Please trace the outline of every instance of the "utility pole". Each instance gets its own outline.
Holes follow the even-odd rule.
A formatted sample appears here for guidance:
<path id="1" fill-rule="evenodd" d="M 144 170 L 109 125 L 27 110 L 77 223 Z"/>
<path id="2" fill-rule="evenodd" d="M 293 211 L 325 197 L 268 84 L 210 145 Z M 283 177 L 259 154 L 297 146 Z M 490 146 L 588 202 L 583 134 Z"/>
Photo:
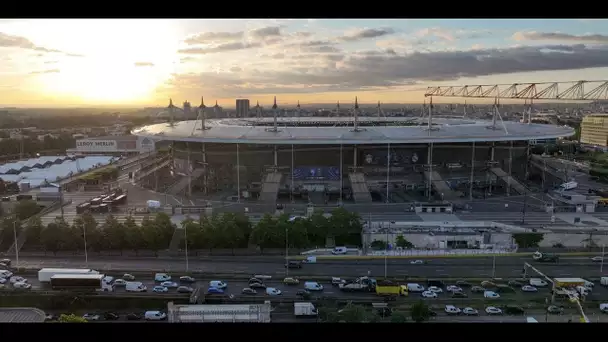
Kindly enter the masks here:
<path id="1" fill-rule="evenodd" d="M 187 232 L 187 228 L 188 224 L 187 223 L 183 225 L 184 232 L 185 248 L 185 254 L 186 268 L 186 272 L 188 272 L 189 268 L 189 262 L 188 247 Z"/>
<path id="2" fill-rule="evenodd" d="M 289 275 L 289 270 L 288 251 L 288 229 L 286 226 L 285 231 L 285 263 L 286 277 L 290 276 Z"/>
<path id="3" fill-rule="evenodd" d="M 492 278 L 496 278 L 495 272 L 496 270 L 496 255 L 493 255 L 492 273 Z"/>
<path id="4" fill-rule="evenodd" d="M 600 277 L 603 273 L 604 257 L 605 253 L 604 255 L 605 249 L 605 245 L 602 245 L 602 257 L 600 267 Z"/>
<path id="5" fill-rule="evenodd" d="M 17 232 L 16 227 L 17 223 L 16 219 L 17 219 L 15 216 L 15 220 L 13 223 L 14 242 L 15 253 L 17 269 L 19 266 L 19 248 L 17 238 Z"/>
<path id="6" fill-rule="evenodd" d="M 83 233 L 84 247 L 85 259 L 85 263 L 88 267 L 88 258 L 87 243 L 86 234 L 86 230 L 87 228 L 85 223 L 83 226 Z"/>

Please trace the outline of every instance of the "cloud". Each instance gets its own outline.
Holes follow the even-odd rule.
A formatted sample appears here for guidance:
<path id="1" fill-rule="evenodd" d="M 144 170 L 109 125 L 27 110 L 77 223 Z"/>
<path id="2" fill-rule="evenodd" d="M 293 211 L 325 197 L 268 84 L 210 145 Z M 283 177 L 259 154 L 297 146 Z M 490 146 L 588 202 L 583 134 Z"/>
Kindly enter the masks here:
<path id="1" fill-rule="evenodd" d="M 248 33 L 253 37 L 259 38 L 276 37 L 281 36 L 281 27 L 279 26 L 268 26 L 270 27 L 265 27 L 257 29 L 252 30 Z"/>
<path id="2" fill-rule="evenodd" d="M 174 75 L 170 85 L 177 91 L 189 92 L 193 89 L 200 91 L 215 92 L 214 96 L 233 96 L 245 94 L 260 94 L 335 91 L 360 91 L 372 89 L 383 89 L 433 81 L 456 80 L 463 77 L 471 77 L 522 72 L 572 70 L 597 67 L 608 67 L 608 48 L 592 48 L 580 44 L 576 45 L 559 45 L 527 46 L 497 49 L 490 49 L 476 46 L 476 50 L 451 51 L 399 54 L 394 51 L 366 51 L 348 54 L 285 54 L 265 55 L 265 57 L 284 58 L 279 65 L 271 58 L 266 59 L 267 64 L 249 68 L 237 74 L 225 72 L 207 72 L 199 74 Z"/>
<path id="3" fill-rule="evenodd" d="M 244 35 L 244 31 L 240 31 L 236 32 L 210 32 L 200 33 L 186 38 L 184 42 L 189 45 L 195 45 L 206 44 L 211 42 L 222 41 L 229 41 L 241 39 Z"/>
<path id="4" fill-rule="evenodd" d="M 178 50 L 179 53 L 184 54 L 190 54 L 201 55 L 215 53 L 243 50 L 262 46 L 258 43 L 230 42 L 232 43 L 225 43 L 213 46 L 207 47 L 187 48 Z"/>
<path id="5" fill-rule="evenodd" d="M 148 62 L 136 62 L 135 61 L 134 66 L 139 67 L 153 67 L 154 65 L 154 63 Z"/>
<path id="6" fill-rule="evenodd" d="M 197 59 L 193 57 L 187 56 L 188 57 L 184 57 L 180 59 L 180 63 L 184 64 L 190 62 L 197 60 Z"/>
<path id="7" fill-rule="evenodd" d="M 395 33 L 394 29 L 390 28 L 366 28 L 364 29 L 358 29 L 337 38 L 337 40 L 341 41 L 350 42 L 363 40 L 368 39 L 376 38 L 389 35 Z"/>
<path id="8" fill-rule="evenodd" d="M 45 61 L 44 64 L 55 64 L 59 62 L 55 60 L 48 60 L 50 61 Z"/>
<path id="9" fill-rule="evenodd" d="M 34 43 L 28 39 L 24 37 L 11 35 L 0 32 L 0 47 L 11 48 L 17 48 L 37 51 L 44 52 L 62 52 L 54 49 L 49 49 L 45 47 L 39 46 Z"/>
<path id="10" fill-rule="evenodd" d="M 579 35 L 575 35 L 563 33 L 553 32 L 539 32 L 531 31 L 529 32 L 516 32 L 512 37 L 515 41 L 534 40 L 557 41 L 564 41 L 584 43 L 601 44 L 608 44 L 608 35 L 596 34 Z"/>
<path id="11" fill-rule="evenodd" d="M 50 74 L 53 73 L 60 73 L 60 70 L 58 69 L 48 69 L 50 70 L 46 70 L 36 71 L 30 72 L 30 75 Z"/>

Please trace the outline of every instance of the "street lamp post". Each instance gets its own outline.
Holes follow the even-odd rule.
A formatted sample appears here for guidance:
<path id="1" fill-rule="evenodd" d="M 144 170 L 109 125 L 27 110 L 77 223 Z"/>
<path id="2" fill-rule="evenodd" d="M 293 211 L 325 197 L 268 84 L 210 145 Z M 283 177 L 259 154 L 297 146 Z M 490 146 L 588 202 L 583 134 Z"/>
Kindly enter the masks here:
<path id="1" fill-rule="evenodd" d="M 492 278 L 497 278 L 495 277 L 496 265 L 496 255 L 493 255 L 492 273 Z"/>
<path id="2" fill-rule="evenodd" d="M 285 263 L 286 277 L 290 276 L 289 275 L 289 270 L 288 251 L 288 229 L 286 226 L 285 231 Z"/>
<path id="3" fill-rule="evenodd" d="M 188 224 L 187 223 L 183 225 L 184 232 L 185 248 L 185 256 L 186 268 L 186 272 L 188 272 L 189 268 L 189 262 L 188 247 L 187 232 L 187 228 Z"/>
<path id="4" fill-rule="evenodd" d="M 17 234 L 16 227 L 17 221 L 14 221 L 13 224 L 14 242 L 15 254 L 16 260 L 16 264 L 18 268 L 19 266 L 19 248 L 17 238 Z"/>
<path id="5" fill-rule="evenodd" d="M 600 268 L 600 277 L 603 273 L 604 258 L 605 246 L 606 245 L 602 245 L 602 254 Z"/>
<path id="6" fill-rule="evenodd" d="M 88 267 L 88 253 L 87 248 L 86 231 L 86 225 L 83 225 L 83 236 L 84 244 L 85 262 Z"/>

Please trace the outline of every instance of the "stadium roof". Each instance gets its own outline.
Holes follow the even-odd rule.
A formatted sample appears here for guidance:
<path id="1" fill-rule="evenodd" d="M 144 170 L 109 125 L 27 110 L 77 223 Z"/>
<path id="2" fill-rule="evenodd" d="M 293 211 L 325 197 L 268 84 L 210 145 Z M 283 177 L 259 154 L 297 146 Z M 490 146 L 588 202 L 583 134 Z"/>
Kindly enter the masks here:
<path id="1" fill-rule="evenodd" d="M 172 126 L 166 123 L 146 126 L 133 130 L 132 134 L 166 140 L 225 143 L 270 144 L 393 144 L 440 143 L 531 140 L 536 139 L 548 139 L 571 136 L 575 133 L 573 128 L 562 126 L 539 124 L 527 124 L 516 122 L 497 122 L 494 129 L 490 128 L 493 122 L 481 120 L 451 119 L 437 118 L 433 120 L 433 130 L 428 131 L 424 119 L 399 117 L 393 118 L 364 117 L 358 118 L 359 130 L 354 131 L 352 117 L 304 117 L 300 118 L 277 118 L 277 131 L 273 130 L 273 118 L 251 119 L 227 119 L 205 120 L 206 130 L 201 130 L 201 121 L 194 120 L 177 122 Z"/>

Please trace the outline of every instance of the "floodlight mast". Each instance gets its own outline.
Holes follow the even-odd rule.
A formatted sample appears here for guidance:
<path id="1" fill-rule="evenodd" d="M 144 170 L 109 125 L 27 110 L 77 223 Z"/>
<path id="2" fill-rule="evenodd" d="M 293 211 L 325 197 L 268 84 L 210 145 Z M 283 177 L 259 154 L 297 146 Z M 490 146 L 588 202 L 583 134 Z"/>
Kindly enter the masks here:
<path id="1" fill-rule="evenodd" d="M 528 268 L 535 272 L 540 276 L 544 278 L 552 284 L 552 297 L 551 301 L 554 302 L 555 298 L 555 295 L 557 288 L 555 281 L 531 265 L 527 261 L 524 264 L 524 270 L 523 274 L 524 278 L 526 277 Z M 584 311 L 580 302 L 579 298 L 573 297 L 575 296 L 570 296 L 570 301 L 575 303 L 581 315 L 581 321 L 584 323 L 591 323 Z"/>

